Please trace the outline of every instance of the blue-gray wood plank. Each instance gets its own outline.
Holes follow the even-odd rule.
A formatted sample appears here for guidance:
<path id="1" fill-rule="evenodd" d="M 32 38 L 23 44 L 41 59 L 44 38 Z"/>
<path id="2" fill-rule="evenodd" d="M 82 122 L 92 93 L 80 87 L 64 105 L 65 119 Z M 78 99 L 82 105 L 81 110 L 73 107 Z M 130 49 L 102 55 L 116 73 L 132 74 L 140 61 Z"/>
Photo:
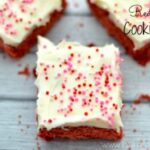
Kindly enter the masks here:
<path id="1" fill-rule="evenodd" d="M 36 132 L 35 111 L 36 105 L 34 100 L 28 101 L 14 100 L 12 101 L 7 99 L 3 100 L 1 98 L 0 105 L 0 150 L 38 150 L 37 147 L 39 144 L 42 150 L 58 150 L 56 149 L 65 150 L 121 150 L 127 150 L 131 147 L 134 150 L 148 150 L 150 147 L 150 124 L 149 120 L 150 112 L 150 104 L 142 104 L 135 106 L 131 104 L 126 104 L 126 107 L 123 109 L 122 116 L 124 124 L 124 133 L 125 135 L 122 141 L 116 142 L 103 141 L 99 140 L 77 141 L 63 140 L 47 142 L 39 139 L 38 141 L 36 138 Z"/>
<path id="2" fill-rule="evenodd" d="M 109 37 L 103 27 L 98 24 L 95 19 L 91 15 L 89 10 L 86 4 L 85 0 L 68 0 L 69 6 L 64 17 L 58 23 L 48 34 L 47 37 L 57 44 L 61 39 L 66 39 L 72 41 L 78 41 L 83 44 L 94 43 L 97 45 L 102 46 L 106 44 L 113 43 L 121 49 L 121 55 L 124 60 L 121 66 L 121 68 L 124 78 L 124 84 L 123 88 L 124 90 L 123 99 L 126 106 L 123 111 L 124 133 L 125 135 L 122 141 L 118 142 L 113 142 L 96 140 L 80 141 L 69 141 L 65 140 L 59 141 L 53 141 L 48 143 L 36 138 L 36 124 L 35 120 L 36 108 L 36 89 L 34 85 L 34 78 L 31 74 L 29 77 L 18 75 L 18 71 L 22 70 L 28 64 L 31 72 L 34 67 L 35 67 L 36 57 L 35 53 L 36 47 L 33 48 L 30 53 L 26 55 L 23 59 L 16 61 L 9 58 L 4 53 L 0 52 L 0 150 L 38 150 L 39 145 L 42 150 L 55 150 L 59 149 L 64 150 L 110 150 L 130 150 L 128 149 L 137 150 L 137 149 L 144 150 L 150 150 L 150 123 L 149 119 L 150 113 L 150 104 L 145 103 L 135 106 L 132 104 L 135 98 L 142 93 L 150 93 L 150 65 L 148 65 L 144 68 L 138 65 L 129 57 L 125 53 L 123 49 L 113 38 Z"/>

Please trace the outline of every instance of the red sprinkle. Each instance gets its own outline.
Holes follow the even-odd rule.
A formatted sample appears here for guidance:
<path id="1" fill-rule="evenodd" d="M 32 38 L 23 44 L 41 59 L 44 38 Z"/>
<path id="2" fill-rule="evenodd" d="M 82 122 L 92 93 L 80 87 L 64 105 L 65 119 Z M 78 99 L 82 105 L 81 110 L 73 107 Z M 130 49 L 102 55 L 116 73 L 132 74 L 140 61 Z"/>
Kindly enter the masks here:
<path id="1" fill-rule="evenodd" d="M 49 118 L 48 123 L 52 123 L 52 120 L 50 119 Z"/>
<path id="2" fill-rule="evenodd" d="M 88 95 L 91 97 L 94 95 L 91 93 Z"/>
<path id="3" fill-rule="evenodd" d="M 45 91 L 47 92 L 44 94 L 49 95 L 49 91 Z"/>
<path id="4" fill-rule="evenodd" d="M 78 84 L 78 88 L 82 87 L 80 86 L 82 85 Z"/>
<path id="5" fill-rule="evenodd" d="M 48 77 L 46 75 L 45 80 L 48 80 Z"/>
<path id="6" fill-rule="evenodd" d="M 72 46 L 68 46 L 68 49 L 72 49 Z"/>
<path id="7" fill-rule="evenodd" d="M 62 84 L 62 88 L 65 89 L 66 88 L 65 84 Z"/>
<path id="8" fill-rule="evenodd" d="M 118 105 L 114 103 L 113 102 L 113 107 L 116 109 L 118 109 Z"/>
<path id="9" fill-rule="evenodd" d="M 72 53 L 69 55 L 72 57 L 74 57 L 74 54 Z"/>
<path id="10" fill-rule="evenodd" d="M 84 115 L 87 116 L 88 116 L 88 112 L 85 112 Z"/>

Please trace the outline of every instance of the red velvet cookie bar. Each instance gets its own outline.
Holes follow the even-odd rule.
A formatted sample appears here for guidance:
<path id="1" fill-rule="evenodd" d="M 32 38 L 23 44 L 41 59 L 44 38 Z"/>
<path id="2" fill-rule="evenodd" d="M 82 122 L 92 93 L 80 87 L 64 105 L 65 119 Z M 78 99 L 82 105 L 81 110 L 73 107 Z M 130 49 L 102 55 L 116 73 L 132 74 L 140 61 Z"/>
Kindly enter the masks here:
<path id="1" fill-rule="evenodd" d="M 4 50 L 8 55 L 15 59 L 23 57 L 37 41 L 37 36 L 40 35 L 45 35 L 49 30 L 60 18 L 62 16 L 67 4 L 65 0 L 59 0 L 61 3 L 61 5 L 59 9 L 54 7 L 54 10 L 48 14 L 46 22 L 37 26 L 36 25 L 31 29 L 27 27 L 25 27 L 21 30 L 32 30 L 31 32 L 22 39 L 22 41 L 14 45 L 14 42 L 11 41 L 11 38 L 13 38 L 15 39 L 18 33 L 17 34 L 17 29 L 15 29 L 11 31 L 12 26 L 14 26 L 14 28 L 18 27 L 15 25 L 20 23 L 18 22 L 27 22 L 27 20 L 24 21 L 22 18 L 17 18 L 17 15 L 19 14 L 15 14 L 15 9 L 13 10 L 11 10 L 10 6 L 0 6 L 1 7 L 0 9 L 3 9 L 1 12 L 2 17 L 0 20 L 0 26 L 1 30 L 5 30 L 7 36 L 6 39 L 10 39 L 10 42 L 9 40 L 5 41 L 3 37 L 5 36 L 0 34 L 0 48 Z M 30 5 L 34 6 L 34 1 L 32 0 L 26 0 L 22 1 L 22 4 L 19 4 L 19 1 L 17 5 L 18 5 L 17 8 L 23 6 L 19 9 L 25 9 L 24 7 L 27 7 L 28 9 L 28 5 Z M 36 5 L 34 9 L 33 7 L 33 12 L 30 12 L 31 17 L 32 15 L 37 15 L 36 8 L 37 10 Z M 7 11 L 10 13 L 10 23 L 9 21 L 4 15 L 8 14 Z M 24 13 L 28 13 L 27 15 L 29 15 L 29 13 L 28 10 L 20 10 L 26 12 L 22 12 L 24 16 Z M 41 18 L 35 18 L 40 22 L 44 21 L 42 20 L 42 16 Z M 55 3 L 55 1 L 50 1 L 52 2 L 48 2 L 47 5 L 53 5 L 50 3 Z M 31 24 L 32 20 L 33 19 L 29 20 L 28 19 L 28 24 Z M 10 1 L 9 3 L 8 0 L 4 0 L 7 1 L 7 5 L 9 5 Z M 15 2 L 11 2 L 13 3 L 17 3 L 16 0 Z M 9 35 L 9 33 L 12 37 L 10 38 Z M 4 20 L 4 22 L 2 22 L 2 18 Z M 15 20 L 15 24 L 14 22 Z"/>
<path id="2" fill-rule="evenodd" d="M 114 140 L 114 141 L 122 139 L 123 135 L 123 132 L 121 128 L 121 131 L 119 133 L 115 130 L 111 129 L 97 128 L 93 127 L 89 127 L 85 126 L 86 127 L 69 127 L 59 128 L 55 128 L 51 130 L 47 130 L 46 128 L 41 128 L 38 135 L 42 138 L 46 140 L 50 140 L 58 138 L 62 138 L 75 140 L 86 139 L 99 139 L 110 140 Z"/>
<path id="3" fill-rule="evenodd" d="M 37 75 L 36 84 L 38 88 L 37 113 L 38 131 L 39 136 L 47 140 L 59 138 L 76 139 L 98 139 L 117 140 L 121 139 L 123 135 L 121 118 L 120 114 L 122 106 L 121 94 L 122 78 L 120 71 L 120 61 L 119 51 L 114 45 L 108 45 L 104 47 L 89 47 L 83 46 L 78 43 L 64 41 L 57 45 L 55 45 L 46 39 L 40 37 L 39 40 L 37 66 Z"/>
<path id="4" fill-rule="evenodd" d="M 132 38 L 127 35 L 123 30 L 124 27 L 125 29 L 125 26 L 121 28 L 118 26 L 112 17 L 110 17 L 111 13 L 107 8 L 106 10 L 103 6 L 101 7 L 101 2 L 99 2 L 104 0 L 97 0 L 100 4 L 97 4 L 95 0 L 88 0 L 88 3 L 91 10 L 94 15 L 101 24 L 105 27 L 109 34 L 117 39 L 124 47 L 127 53 L 128 54 L 134 58 L 138 63 L 142 65 L 146 65 L 150 60 L 150 41 L 142 42 L 142 44 L 140 46 L 136 47 L 135 43 L 134 43 Z M 124 15 L 126 12 L 127 16 L 127 23 L 129 18 L 132 19 L 129 13 L 130 9 L 132 9 L 133 13 L 131 15 L 135 15 L 135 6 L 129 5 L 131 7 L 125 7 L 128 2 L 123 1 L 119 3 L 119 5 L 117 2 L 120 0 L 114 0 L 112 6 L 112 12 L 114 8 L 114 12 L 119 14 L 120 13 L 120 9 L 125 12 L 122 12 Z M 139 39 L 144 37 L 144 35 L 140 35 L 136 37 L 132 36 L 136 39 L 138 37 Z M 143 1 L 139 2 L 145 4 L 143 7 L 146 8 L 146 1 L 149 2 L 146 0 L 143 3 Z M 133 24 L 131 24 L 131 26 L 134 26 L 135 28 L 136 22 L 135 25 Z M 145 34 L 145 36 L 148 36 L 146 33 Z M 136 7 L 141 7 L 140 5 Z M 147 39 L 149 40 L 150 34 L 149 37 Z M 124 19 L 122 16 L 122 20 Z M 121 5 L 120 3 L 122 3 L 122 5 Z M 124 3 L 125 6 L 123 6 Z M 133 0 L 132 3 L 134 2 Z M 127 8 L 129 9 L 124 9 Z M 136 2 L 135 4 L 137 4 Z M 138 19 L 137 17 L 136 19 Z M 132 29 L 132 27 L 130 28 Z M 138 34 L 137 32 L 136 34 Z M 138 28 L 138 25 L 137 26 Z"/>

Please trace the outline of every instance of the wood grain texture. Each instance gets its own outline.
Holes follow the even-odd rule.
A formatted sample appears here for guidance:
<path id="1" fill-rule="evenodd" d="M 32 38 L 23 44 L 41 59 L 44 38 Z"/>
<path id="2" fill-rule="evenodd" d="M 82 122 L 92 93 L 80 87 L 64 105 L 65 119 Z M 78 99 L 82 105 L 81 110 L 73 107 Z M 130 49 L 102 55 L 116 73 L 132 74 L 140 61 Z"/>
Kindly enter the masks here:
<path id="1" fill-rule="evenodd" d="M 63 150 L 81 150 L 79 149 L 86 150 L 109 150 L 107 149 L 116 150 L 128 150 L 129 146 L 134 150 L 140 149 L 141 150 L 147 150 L 150 146 L 150 124 L 149 120 L 150 112 L 150 105 L 146 104 L 141 104 L 136 106 L 129 104 L 127 104 L 122 113 L 125 131 L 125 135 L 122 141 L 118 142 L 101 141 L 99 140 L 77 141 L 75 142 L 66 140 L 47 142 L 40 140 L 36 140 L 36 134 L 35 109 L 36 106 L 35 101 L 12 101 L 6 99 L 1 101 L 0 102 L 0 150 L 37 150 L 37 143 L 40 143 L 41 150 L 50 150 L 48 149 L 54 150 L 58 149 Z"/>
<path id="2" fill-rule="evenodd" d="M 64 16 L 48 34 L 47 37 L 53 41 L 55 43 L 57 43 L 63 39 L 65 39 L 71 41 L 76 41 L 80 42 L 85 45 L 93 43 L 94 44 L 99 46 L 103 46 L 107 44 L 113 43 L 121 49 L 122 53 L 124 52 L 123 48 L 121 46 L 118 42 L 108 35 L 105 29 L 100 25 L 99 24 L 94 17 L 90 16 Z M 34 48 L 33 51 L 35 50 Z"/>

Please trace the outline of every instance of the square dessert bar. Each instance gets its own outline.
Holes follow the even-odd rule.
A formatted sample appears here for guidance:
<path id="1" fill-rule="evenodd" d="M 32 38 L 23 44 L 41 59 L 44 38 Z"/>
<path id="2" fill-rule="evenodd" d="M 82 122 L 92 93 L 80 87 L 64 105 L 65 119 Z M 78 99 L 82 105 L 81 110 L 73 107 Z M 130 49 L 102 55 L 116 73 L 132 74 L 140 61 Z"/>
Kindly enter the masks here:
<path id="1" fill-rule="evenodd" d="M 120 0 L 88 0 L 89 5 L 93 14 L 98 20 L 107 30 L 110 35 L 115 37 L 124 47 L 125 48 L 127 53 L 135 59 L 138 63 L 142 65 L 146 65 L 150 60 L 150 26 L 149 22 L 150 16 L 150 1 L 148 0 L 136 1 L 138 0 L 124 0 L 126 1 Z"/>
<path id="2" fill-rule="evenodd" d="M 39 35 L 45 35 L 48 31 L 54 24 L 62 15 L 66 7 L 66 1 L 64 0 L 1 0 L 0 3 L 0 48 L 4 50 L 7 53 L 13 58 L 19 58 L 29 51 L 30 48 L 36 43 L 38 34 Z"/>
<path id="3" fill-rule="evenodd" d="M 83 46 L 78 43 L 68 42 L 63 41 L 56 46 L 46 39 L 39 37 L 37 68 L 37 77 L 36 84 L 38 88 L 37 113 L 38 127 L 38 135 L 47 140 L 58 138 L 81 139 L 100 139 L 117 140 L 121 139 L 123 135 L 122 128 L 122 123 L 120 114 L 122 106 L 121 94 L 122 78 L 120 71 L 120 64 L 121 60 L 119 55 L 119 51 L 114 45 L 108 45 L 104 47 L 93 47 L 91 48 Z"/>

